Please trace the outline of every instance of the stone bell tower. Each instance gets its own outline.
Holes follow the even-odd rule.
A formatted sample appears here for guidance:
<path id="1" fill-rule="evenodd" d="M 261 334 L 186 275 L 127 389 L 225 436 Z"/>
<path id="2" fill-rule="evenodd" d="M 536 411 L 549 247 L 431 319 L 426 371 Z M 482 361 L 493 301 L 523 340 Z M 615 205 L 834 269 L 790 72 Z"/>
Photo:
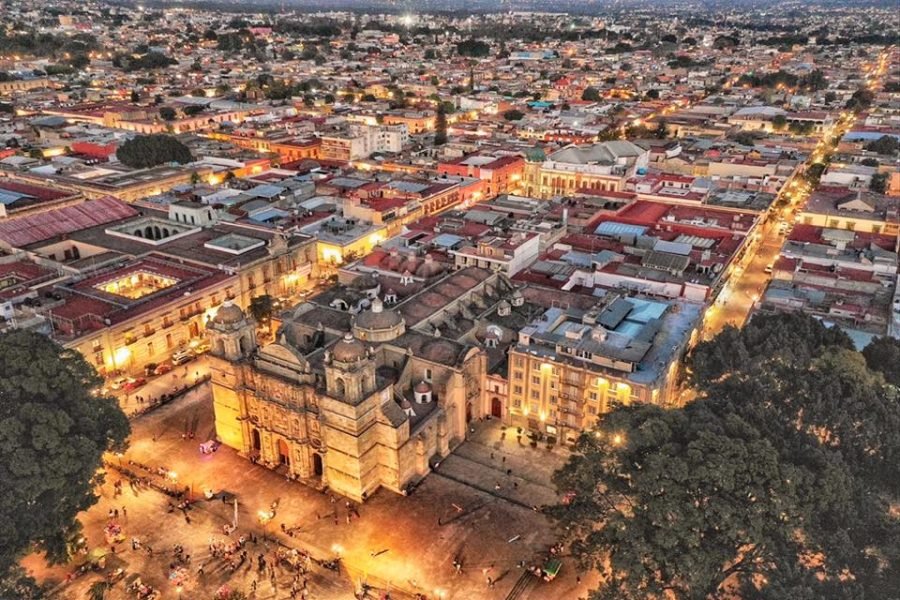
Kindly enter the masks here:
<path id="1" fill-rule="evenodd" d="M 207 328 L 211 346 L 210 354 L 231 361 L 235 361 L 247 356 L 257 349 L 256 325 L 253 319 L 244 314 L 240 307 L 227 300 L 218 310 L 215 316 L 207 321 Z"/>
<path id="2" fill-rule="evenodd" d="M 359 403 L 371 394 L 375 389 L 375 362 L 365 345 L 348 332 L 331 350 L 326 356 L 325 366 L 326 374 L 326 387 L 328 395 L 354 405 Z"/>

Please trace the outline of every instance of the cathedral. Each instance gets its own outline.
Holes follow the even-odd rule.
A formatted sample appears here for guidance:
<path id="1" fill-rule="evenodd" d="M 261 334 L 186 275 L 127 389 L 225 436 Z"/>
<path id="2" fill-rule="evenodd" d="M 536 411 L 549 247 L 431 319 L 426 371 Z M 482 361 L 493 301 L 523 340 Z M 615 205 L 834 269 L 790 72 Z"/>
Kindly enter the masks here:
<path id="1" fill-rule="evenodd" d="M 395 289 L 383 292 L 376 278 L 364 276 L 347 286 L 345 295 L 337 299 L 331 290 L 283 315 L 273 342 L 259 347 L 256 336 L 256 323 L 237 306 L 226 302 L 208 322 L 216 431 L 220 440 L 249 458 L 315 486 L 362 502 L 381 486 L 398 493 L 427 474 L 433 466 L 465 439 L 468 421 L 488 415 L 492 408 L 484 389 L 489 353 L 472 333 L 481 326 L 478 316 L 494 310 L 513 289 L 503 275 L 472 267 L 453 272 L 398 301 Z"/>

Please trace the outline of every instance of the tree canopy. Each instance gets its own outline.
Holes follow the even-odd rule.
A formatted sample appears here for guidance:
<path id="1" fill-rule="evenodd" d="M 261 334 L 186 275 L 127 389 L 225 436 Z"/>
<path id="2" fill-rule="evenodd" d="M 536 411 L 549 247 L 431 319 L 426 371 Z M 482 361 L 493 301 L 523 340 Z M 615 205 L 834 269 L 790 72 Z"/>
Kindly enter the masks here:
<path id="1" fill-rule="evenodd" d="M 0 444 L 0 478 L 3 482 L 3 492 L 0 496 L 0 534 L 4 542 L 0 551 L 0 574 L 5 576 L 14 571 L 17 561 L 23 553 L 35 547 L 46 552 L 50 560 L 68 559 L 69 534 L 78 530 L 75 515 L 95 504 L 94 486 L 103 453 L 110 450 L 122 450 L 129 432 L 129 423 L 114 398 L 97 395 L 103 380 L 76 350 L 64 349 L 43 335 L 21 330 L 0 335 Z"/>
<path id="2" fill-rule="evenodd" d="M 488 43 L 475 39 L 469 39 L 461 41 L 457 45 L 457 52 L 460 56 L 475 57 L 487 57 L 490 52 L 490 47 Z"/>
<path id="3" fill-rule="evenodd" d="M 900 394 L 869 366 L 893 355 L 871 351 L 872 360 L 855 351 L 844 333 L 801 315 L 756 316 L 742 331 L 732 328 L 694 349 L 692 378 L 701 396 L 684 408 L 669 410 L 650 405 L 616 407 L 577 442 L 576 453 L 554 478 L 560 493 L 574 492 L 572 502 L 552 508 L 582 566 L 599 569 L 605 584 L 591 595 L 592 600 L 735 598 L 890 598 L 900 580 L 900 524 L 888 515 L 890 503 L 900 489 Z"/>
<path id="4" fill-rule="evenodd" d="M 147 168 L 167 163 L 174 162 L 185 164 L 193 160 L 190 150 L 173 136 L 162 134 L 152 134 L 150 135 L 138 135 L 122 144 L 117 150 L 116 156 L 123 164 L 135 168 Z"/>
<path id="5" fill-rule="evenodd" d="M 879 138 L 865 144 L 865 149 L 883 155 L 892 156 L 900 152 L 900 139 L 891 135 L 884 135 Z"/>

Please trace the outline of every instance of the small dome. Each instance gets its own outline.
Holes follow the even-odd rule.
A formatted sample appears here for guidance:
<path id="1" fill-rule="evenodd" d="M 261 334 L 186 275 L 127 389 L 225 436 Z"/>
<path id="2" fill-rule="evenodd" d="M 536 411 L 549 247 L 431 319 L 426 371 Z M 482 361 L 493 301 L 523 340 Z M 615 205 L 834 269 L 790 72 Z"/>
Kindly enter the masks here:
<path id="1" fill-rule="evenodd" d="M 416 270 L 416 276 L 427 278 L 433 277 L 440 274 L 445 270 L 443 265 L 435 261 L 431 255 L 426 255 L 424 261 Z"/>
<path id="2" fill-rule="evenodd" d="M 333 348 L 332 352 L 334 360 L 342 362 L 357 362 L 366 358 L 366 348 L 364 344 L 355 338 L 349 331 Z"/>
<path id="3" fill-rule="evenodd" d="M 348 285 L 353 289 L 361 291 L 369 290 L 377 288 L 379 286 L 379 282 L 373 276 L 366 274 L 356 278 Z"/>
<path id="4" fill-rule="evenodd" d="M 427 393 L 431 391 L 431 385 L 423 380 L 415 386 L 414 391 L 417 393 Z"/>
<path id="5" fill-rule="evenodd" d="M 373 301 L 371 309 L 361 313 L 356 317 L 355 326 L 360 329 L 371 330 L 384 330 L 399 326 L 402 322 L 402 318 L 396 311 L 389 309 L 385 310 L 383 302 L 379 297 Z"/>
<path id="6" fill-rule="evenodd" d="M 215 317 L 213 318 L 213 322 L 220 325 L 233 325 L 239 323 L 245 319 L 245 316 L 241 308 L 228 299 L 217 311 Z"/>

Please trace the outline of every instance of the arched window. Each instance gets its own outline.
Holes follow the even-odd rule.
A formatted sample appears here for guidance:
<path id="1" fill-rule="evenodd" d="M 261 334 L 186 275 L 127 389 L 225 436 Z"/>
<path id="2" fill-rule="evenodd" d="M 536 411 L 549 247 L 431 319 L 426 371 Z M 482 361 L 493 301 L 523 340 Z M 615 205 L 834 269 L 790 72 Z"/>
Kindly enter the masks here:
<path id="1" fill-rule="evenodd" d="M 344 381 L 342 377 L 337 377 L 335 383 L 335 389 L 338 396 L 344 396 L 346 393 L 346 386 Z"/>

